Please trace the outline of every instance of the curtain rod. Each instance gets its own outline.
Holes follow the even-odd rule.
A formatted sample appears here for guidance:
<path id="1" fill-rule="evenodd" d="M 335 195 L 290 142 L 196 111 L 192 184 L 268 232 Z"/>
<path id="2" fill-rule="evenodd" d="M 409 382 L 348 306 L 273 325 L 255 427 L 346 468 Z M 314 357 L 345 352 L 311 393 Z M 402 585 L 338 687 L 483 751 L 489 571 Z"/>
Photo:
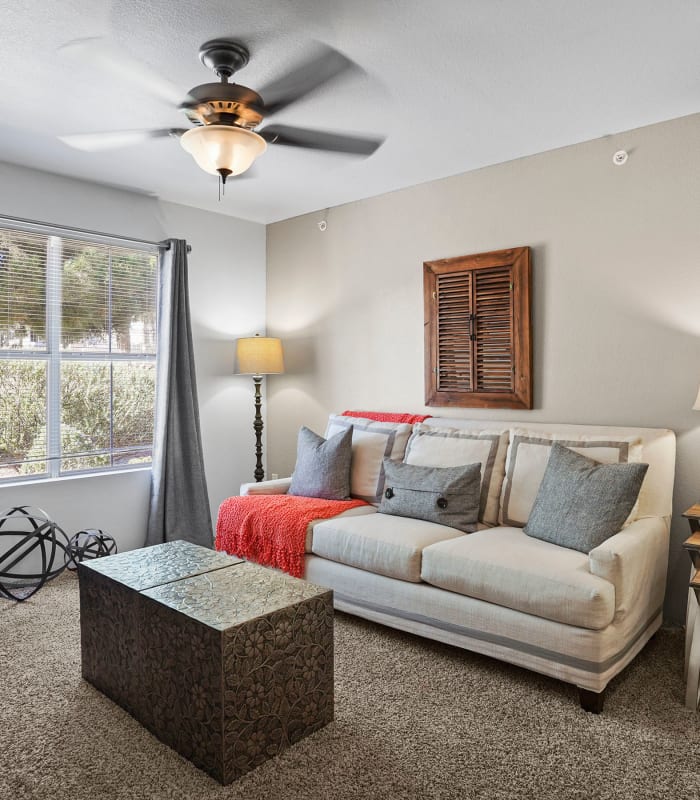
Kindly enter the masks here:
<path id="1" fill-rule="evenodd" d="M 87 235 L 123 241 L 138 244 L 143 244 L 166 249 L 170 249 L 169 241 L 165 247 L 164 242 L 158 242 L 123 236 L 80 228 L 65 226 L 61 225 L 5 215 L 0 215 L 0 220 L 5 221 L 28 225 L 33 225 L 51 229 L 56 229 L 70 233 Z M 191 252 L 191 246 L 187 244 L 187 253 Z"/>

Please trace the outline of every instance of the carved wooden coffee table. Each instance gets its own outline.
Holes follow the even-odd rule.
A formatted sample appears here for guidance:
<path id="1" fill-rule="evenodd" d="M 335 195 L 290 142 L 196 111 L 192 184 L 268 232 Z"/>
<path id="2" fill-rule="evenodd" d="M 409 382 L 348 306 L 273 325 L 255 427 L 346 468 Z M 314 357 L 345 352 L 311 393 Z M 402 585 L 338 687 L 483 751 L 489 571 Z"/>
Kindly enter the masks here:
<path id="1" fill-rule="evenodd" d="M 173 542 L 79 564 L 83 677 L 127 710 L 156 736 L 225 785 L 333 720 L 333 612 L 331 591 L 290 576 L 185 542 Z"/>

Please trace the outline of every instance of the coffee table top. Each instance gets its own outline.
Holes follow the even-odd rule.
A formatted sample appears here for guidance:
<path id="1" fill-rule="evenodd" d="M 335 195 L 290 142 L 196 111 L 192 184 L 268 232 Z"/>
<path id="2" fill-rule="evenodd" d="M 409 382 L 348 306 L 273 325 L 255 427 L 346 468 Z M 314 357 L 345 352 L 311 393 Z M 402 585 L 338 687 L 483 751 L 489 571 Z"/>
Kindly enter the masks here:
<path id="1" fill-rule="evenodd" d="M 330 594 L 331 590 L 250 562 L 239 562 L 231 566 L 151 588 L 140 593 L 219 631 L 229 630 L 252 620 L 313 598 Z"/>
<path id="2" fill-rule="evenodd" d="M 181 540 L 165 543 L 79 563 L 79 569 L 91 569 L 138 592 L 146 589 L 237 564 L 243 562 L 239 558 Z"/>

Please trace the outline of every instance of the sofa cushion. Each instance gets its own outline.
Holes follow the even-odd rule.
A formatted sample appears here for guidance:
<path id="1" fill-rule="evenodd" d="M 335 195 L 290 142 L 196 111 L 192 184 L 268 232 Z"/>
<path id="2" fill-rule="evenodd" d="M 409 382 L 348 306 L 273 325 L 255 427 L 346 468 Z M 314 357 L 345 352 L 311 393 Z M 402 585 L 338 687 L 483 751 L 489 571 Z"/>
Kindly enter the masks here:
<path id="1" fill-rule="evenodd" d="M 549 433 L 541 431 L 529 431 L 523 428 L 513 428 L 510 432 L 510 441 L 502 490 L 500 518 L 501 524 L 511 526 L 524 526 L 527 522 L 546 468 L 552 443 L 555 442 L 605 464 L 641 461 L 641 439 L 637 436 L 612 435 L 608 438 L 589 434 Z M 628 521 L 632 521 L 636 515 L 636 506 L 630 513 Z"/>
<path id="2" fill-rule="evenodd" d="M 524 531 L 528 536 L 587 553 L 621 530 L 623 524 L 637 500 L 648 465 L 639 463 L 601 464 L 554 442 L 541 485 Z"/>
<path id="3" fill-rule="evenodd" d="M 509 429 L 468 430 L 442 427 L 438 428 L 423 424 L 416 425 L 406 447 L 405 463 L 424 466 L 449 467 L 477 463 L 481 463 L 481 490 L 479 519 L 486 524 L 497 525 L 499 501 L 504 473 L 509 436 Z"/>
<path id="4" fill-rule="evenodd" d="M 615 610 L 615 593 L 613 584 L 590 573 L 588 555 L 529 537 L 520 528 L 500 527 L 478 532 L 427 546 L 423 552 L 421 576 L 424 581 L 438 587 L 554 621 L 595 630 L 604 628 L 612 621 Z"/>
<path id="5" fill-rule="evenodd" d="M 350 495 L 350 471 L 352 452 L 352 430 L 340 431 L 327 439 L 325 439 L 303 425 L 298 433 L 297 458 L 288 494 L 334 500 L 346 500 Z"/>
<path id="6" fill-rule="evenodd" d="M 430 521 L 466 532 L 475 531 L 478 520 L 481 478 L 481 467 L 479 463 L 462 466 L 444 467 L 417 466 L 385 459 L 384 463 L 385 479 L 385 490 L 379 506 L 380 513 Z"/>
<path id="7" fill-rule="evenodd" d="M 430 522 L 404 517 L 395 517 L 377 513 L 372 515 L 353 517 L 338 517 L 318 523 L 314 527 L 312 551 L 316 555 L 375 573 L 412 582 L 421 582 L 421 556 L 424 548 L 436 542 L 466 535 L 456 529 Z"/>
<path id="8" fill-rule="evenodd" d="M 346 510 L 332 519 L 344 519 L 348 517 L 371 515 L 377 514 L 377 508 L 372 505 L 364 505 Z M 314 531 L 318 525 L 328 520 L 320 518 L 310 521 L 307 527 L 305 541 L 305 552 L 308 554 L 312 553 Z"/>
<path id="9" fill-rule="evenodd" d="M 325 435 L 327 439 L 338 432 L 352 428 L 352 457 L 350 479 L 350 491 L 352 497 L 359 498 L 371 503 L 379 504 L 384 486 L 384 475 L 383 462 L 384 456 L 399 461 L 403 458 L 407 442 L 413 427 L 405 423 L 393 423 L 377 422 L 367 419 L 330 415 Z"/>

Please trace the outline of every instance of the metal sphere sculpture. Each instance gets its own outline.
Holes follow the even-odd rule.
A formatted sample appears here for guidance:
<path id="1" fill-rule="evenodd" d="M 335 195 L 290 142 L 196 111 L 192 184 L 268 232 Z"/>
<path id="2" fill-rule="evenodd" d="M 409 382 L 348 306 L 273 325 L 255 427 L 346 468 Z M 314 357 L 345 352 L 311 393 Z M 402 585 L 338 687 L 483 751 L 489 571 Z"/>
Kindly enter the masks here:
<path id="1" fill-rule="evenodd" d="M 70 570 L 75 570 L 80 562 L 113 554 L 117 552 L 117 544 L 111 535 L 99 529 L 86 529 L 78 532 L 71 538 L 68 544 L 66 565 Z"/>
<path id="2" fill-rule="evenodd" d="M 0 513 L 0 595 L 20 602 L 26 600 L 42 588 L 46 582 L 56 577 L 64 570 L 68 543 L 68 538 L 64 531 L 41 509 L 28 506 L 16 506 Z"/>

